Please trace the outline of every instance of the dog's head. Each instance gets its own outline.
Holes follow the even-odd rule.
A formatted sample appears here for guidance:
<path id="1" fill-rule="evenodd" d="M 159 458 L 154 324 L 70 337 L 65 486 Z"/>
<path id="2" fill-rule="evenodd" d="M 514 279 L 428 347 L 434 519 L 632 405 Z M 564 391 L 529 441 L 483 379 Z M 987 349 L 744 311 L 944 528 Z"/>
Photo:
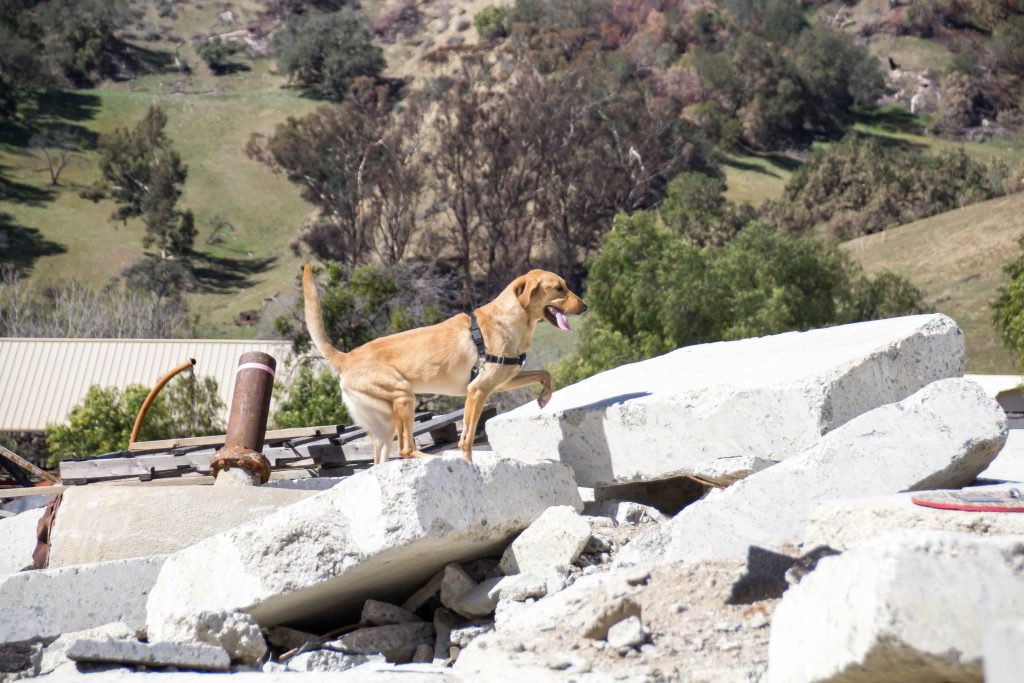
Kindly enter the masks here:
<path id="1" fill-rule="evenodd" d="M 533 270 L 518 278 L 511 284 L 511 288 L 520 304 L 527 312 L 531 320 L 544 320 L 565 331 L 572 331 L 566 315 L 576 315 L 584 313 L 588 308 L 585 302 L 568 288 L 564 279 L 554 273 L 541 270 Z"/>

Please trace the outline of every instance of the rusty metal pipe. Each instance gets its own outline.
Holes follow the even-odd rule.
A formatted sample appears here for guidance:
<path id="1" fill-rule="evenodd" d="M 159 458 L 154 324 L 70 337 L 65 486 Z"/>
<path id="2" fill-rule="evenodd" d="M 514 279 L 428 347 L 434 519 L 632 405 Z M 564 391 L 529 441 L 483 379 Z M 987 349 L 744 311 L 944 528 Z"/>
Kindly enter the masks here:
<path id="1" fill-rule="evenodd" d="M 215 477 L 221 470 L 238 467 L 253 473 L 265 484 L 269 479 L 270 463 L 262 453 L 276 368 L 276 360 L 270 355 L 259 352 L 248 352 L 240 356 L 236 376 L 224 446 L 211 459 L 210 468 Z"/>
<path id="2" fill-rule="evenodd" d="M 192 367 L 196 364 L 196 359 L 190 359 L 177 366 L 161 378 L 148 394 L 137 415 L 131 434 L 129 442 L 129 447 L 136 442 L 144 419 L 148 411 L 156 397 L 165 385 L 174 377 L 181 372 Z"/>

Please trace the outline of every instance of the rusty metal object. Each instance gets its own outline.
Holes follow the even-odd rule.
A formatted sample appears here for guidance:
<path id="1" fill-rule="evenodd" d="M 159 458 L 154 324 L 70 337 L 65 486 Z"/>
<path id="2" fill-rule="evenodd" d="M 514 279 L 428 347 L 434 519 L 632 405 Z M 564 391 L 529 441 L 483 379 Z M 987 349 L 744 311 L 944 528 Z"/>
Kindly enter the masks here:
<path id="1" fill-rule="evenodd" d="M 4 458 L 25 470 L 41 478 L 54 484 L 61 484 L 60 478 L 53 475 L 38 467 L 4 447 L 0 444 L 0 458 Z"/>
<path id="2" fill-rule="evenodd" d="M 52 540 L 53 527 L 58 509 L 62 501 L 62 494 L 57 496 L 48 503 L 44 512 L 37 524 L 37 543 L 32 555 L 33 569 L 47 569 Z"/>
<path id="3" fill-rule="evenodd" d="M 267 483 L 270 475 L 270 463 L 262 453 L 277 361 L 271 356 L 260 352 L 250 352 L 242 355 L 239 359 L 224 447 L 211 458 L 210 469 L 214 477 L 222 470 L 237 467 L 245 469 L 257 475 L 262 483 Z"/>
<path id="4" fill-rule="evenodd" d="M 185 370 L 193 367 L 196 363 L 196 359 L 190 359 L 177 366 L 161 378 L 148 394 L 137 415 L 131 434 L 128 446 L 136 442 L 144 419 L 157 395 L 168 382 L 179 373 Z"/>

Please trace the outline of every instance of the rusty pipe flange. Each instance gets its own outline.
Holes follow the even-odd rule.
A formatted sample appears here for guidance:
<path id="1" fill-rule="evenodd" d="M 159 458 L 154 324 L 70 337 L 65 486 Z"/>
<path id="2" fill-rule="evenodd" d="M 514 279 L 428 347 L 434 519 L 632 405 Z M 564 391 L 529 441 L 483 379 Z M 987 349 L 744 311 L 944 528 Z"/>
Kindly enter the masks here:
<path id="1" fill-rule="evenodd" d="M 261 484 L 268 483 L 270 476 L 270 463 L 264 455 L 247 448 L 235 446 L 230 447 L 224 446 L 210 460 L 210 472 L 215 478 L 220 471 L 236 467 L 252 472 L 259 477 Z"/>

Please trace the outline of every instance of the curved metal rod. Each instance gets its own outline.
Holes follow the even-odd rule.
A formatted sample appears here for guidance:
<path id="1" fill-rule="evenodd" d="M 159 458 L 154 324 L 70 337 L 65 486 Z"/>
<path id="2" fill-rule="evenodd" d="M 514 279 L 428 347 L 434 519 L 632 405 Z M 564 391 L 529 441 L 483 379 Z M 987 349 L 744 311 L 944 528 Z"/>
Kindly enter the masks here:
<path id="1" fill-rule="evenodd" d="M 141 407 L 137 415 L 131 434 L 129 442 L 129 447 L 136 442 L 144 419 L 153 401 L 164 386 L 174 377 L 181 372 L 194 366 L 196 363 L 196 359 L 191 359 L 182 363 L 163 376 L 151 390 Z"/>

